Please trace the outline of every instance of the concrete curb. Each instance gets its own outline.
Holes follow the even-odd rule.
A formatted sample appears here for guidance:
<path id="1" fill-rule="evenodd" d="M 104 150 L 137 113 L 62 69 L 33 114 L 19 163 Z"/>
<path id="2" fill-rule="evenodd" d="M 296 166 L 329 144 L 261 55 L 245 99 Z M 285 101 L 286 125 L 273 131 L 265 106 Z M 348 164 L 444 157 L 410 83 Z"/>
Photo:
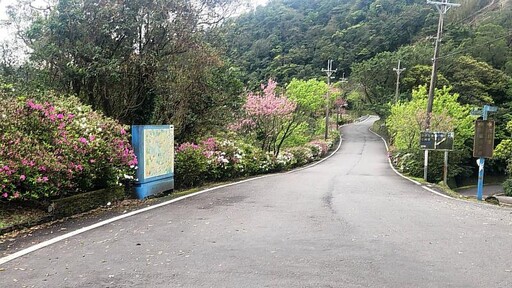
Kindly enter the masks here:
<path id="1" fill-rule="evenodd" d="M 475 202 L 468 201 L 463 199 L 455 198 L 436 191 L 426 185 L 407 177 L 401 173 L 397 170 L 395 168 L 391 162 L 390 158 L 388 156 L 388 162 L 390 166 L 396 174 L 405 179 L 411 182 L 432 193 L 441 197 L 458 201 L 466 203 L 471 203 L 479 205 L 490 205 L 494 207 L 496 207 L 496 205 L 491 204 L 485 201 Z M 371 130 L 371 128 L 370 127 L 369 131 L 380 138 L 384 143 L 387 151 L 389 152 L 389 147 L 386 141 L 383 137 Z M 504 207 L 502 206 L 512 207 L 512 197 L 508 197 L 506 198 L 510 198 L 510 204 L 506 203 L 502 203 L 498 198 L 498 207 Z"/>
<path id="2" fill-rule="evenodd" d="M 463 200 L 455 198 L 454 198 L 450 196 L 440 193 L 421 183 L 410 178 L 409 178 L 401 173 L 397 170 L 395 168 L 392 163 L 390 158 L 388 156 L 388 163 L 394 172 L 401 177 L 413 183 L 430 192 L 434 194 L 445 198 L 450 199 L 461 201 Z M 371 128 L 370 127 L 369 131 L 380 138 L 384 142 L 386 149 L 386 150 L 389 154 L 389 147 L 386 141 L 383 137 L 371 130 Z"/>

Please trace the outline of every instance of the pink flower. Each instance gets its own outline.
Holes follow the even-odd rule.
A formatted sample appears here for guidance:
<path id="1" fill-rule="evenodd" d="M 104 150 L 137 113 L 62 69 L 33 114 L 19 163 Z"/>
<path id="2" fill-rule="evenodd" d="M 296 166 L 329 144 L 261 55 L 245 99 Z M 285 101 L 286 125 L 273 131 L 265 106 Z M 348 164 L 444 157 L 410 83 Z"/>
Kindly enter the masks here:
<path id="1" fill-rule="evenodd" d="M 86 139 L 82 137 L 80 137 L 79 139 L 79 143 L 80 142 L 84 144 L 87 144 L 88 143 L 87 139 Z"/>
<path id="2" fill-rule="evenodd" d="M 91 142 L 95 140 L 95 136 L 93 135 L 89 135 L 89 141 L 91 141 Z"/>
<path id="3" fill-rule="evenodd" d="M 20 180 L 23 181 L 27 178 L 26 177 L 25 175 L 20 175 Z"/>
<path id="4" fill-rule="evenodd" d="M 3 198 L 7 198 L 8 196 L 8 195 L 5 191 L 2 195 Z"/>
<path id="5" fill-rule="evenodd" d="M 16 191 L 13 196 L 15 198 L 19 198 L 20 195 L 19 192 Z"/>
<path id="6" fill-rule="evenodd" d="M 58 118 L 56 119 L 63 119 L 64 117 L 64 115 L 60 113 L 59 114 L 58 113 L 56 117 Z"/>
<path id="7" fill-rule="evenodd" d="M 126 133 L 125 129 L 123 128 L 121 128 L 120 133 L 121 135 L 125 135 Z"/>

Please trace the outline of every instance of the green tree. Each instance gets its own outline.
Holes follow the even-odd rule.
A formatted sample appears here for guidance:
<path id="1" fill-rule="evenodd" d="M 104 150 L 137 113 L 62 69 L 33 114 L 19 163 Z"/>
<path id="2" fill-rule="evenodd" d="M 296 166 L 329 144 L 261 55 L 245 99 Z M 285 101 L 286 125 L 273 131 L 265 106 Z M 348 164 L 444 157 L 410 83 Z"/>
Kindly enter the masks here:
<path id="1" fill-rule="evenodd" d="M 420 177 L 422 172 L 421 152 L 419 146 L 420 131 L 425 130 L 425 126 L 427 99 L 427 91 L 426 86 L 420 86 L 418 89 L 413 91 L 411 101 L 407 102 L 401 102 L 391 105 L 391 115 L 386 119 L 386 123 L 390 137 L 390 142 L 396 154 L 403 155 L 407 155 L 408 163 L 401 168 L 415 176 Z M 450 153 L 450 169 L 449 176 L 454 177 L 460 175 L 467 175 L 468 170 L 466 166 L 466 160 L 471 158 L 470 147 L 466 146 L 467 141 L 471 139 L 473 132 L 473 120 L 469 112 L 470 108 L 466 105 L 462 105 L 457 102 L 458 94 L 450 94 L 450 88 L 445 88 L 441 89 L 436 89 L 431 118 L 431 131 L 447 132 L 451 131 L 455 132 L 454 151 Z M 442 170 L 436 167 L 442 167 L 440 153 L 432 153 L 433 163 L 431 166 L 434 168 L 428 180 L 439 181 L 442 175 Z"/>
<path id="2" fill-rule="evenodd" d="M 498 104 L 503 103 L 512 99 L 512 94 L 510 90 L 511 86 L 511 78 L 503 72 L 494 68 L 487 63 L 478 61 L 470 56 L 461 56 L 454 61 L 446 75 L 450 80 L 453 86 L 453 90 L 460 94 L 459 102 L 467 104 L 473 104 L 479 106 L 486 104 Z"/>
<path id="3" fill-rule="evenodd" d="M 509 133 L 508 138 L 501 141 L 496 147 L 494 152 L 494 156 L 498 159 L 505 160 L 507 164 L 507 168 L 506 170 L 507 174 L 512 175 L 512 136 L 512 124 L 512 120 L 508 122 L 507 121 L 506 128 L 507 132 Z"/>
<path id="4" fill-rule="evenodd" d="M 325 98 L 329 89 L 328 85 L 325 82 L 314 79 L 306 80 L 299 80 L 294 78 L 286 87 L 286 96 L 294 101 L 299 105 L 299 109 L 310 115 L 314 115 L 317 114 L 325 109 Z"/>
<path id="5" fill-rule="evenodd" d="M 197 125 L 206 123 L 196 120 L 204 115 L 210 116 L 213 110 L 219 112 L 227 95 L 218 85 L 231 85 L 225 90 L 238 93 L 229 96 L 238 97 L 240 86 L 236 81 L 225 81 L 219 74 L 229 70 L 223 59 L 210 42 L 214 37 L 212 28 L 225 16 L 224 11 L 233 0 L 208 1 L 156 0 L 101 1 L 85 0 L 60 0 L 50 4 L 42 13 L 24 2 L 20 2 L 10 12 L 12 20 L 19 29 L 19 35 L 31 49 L 30 60 L 37 66 L 46 86 L 62 92 L 75 94 L 95 108 L 126 123 L 171 123 L 175 125 L 178 138 L 196 132 Z M 223 115 L 230 115 L 230 111 L 223 111 Z"/>

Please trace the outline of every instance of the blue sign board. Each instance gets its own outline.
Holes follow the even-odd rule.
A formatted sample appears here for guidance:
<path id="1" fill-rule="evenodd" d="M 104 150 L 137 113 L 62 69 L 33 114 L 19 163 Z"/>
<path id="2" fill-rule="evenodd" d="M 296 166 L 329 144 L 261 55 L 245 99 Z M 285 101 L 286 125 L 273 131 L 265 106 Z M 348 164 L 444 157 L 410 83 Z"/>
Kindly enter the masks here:
<path id="1" fill-rule="evenodd" d="M 172 125 L 132 125 L 132 144 L 138 160 L 138 168 L 136 174 L 135 193 L 137 198 L 142 199 L 157 194 L 174 189 L 174 129 Z"/>

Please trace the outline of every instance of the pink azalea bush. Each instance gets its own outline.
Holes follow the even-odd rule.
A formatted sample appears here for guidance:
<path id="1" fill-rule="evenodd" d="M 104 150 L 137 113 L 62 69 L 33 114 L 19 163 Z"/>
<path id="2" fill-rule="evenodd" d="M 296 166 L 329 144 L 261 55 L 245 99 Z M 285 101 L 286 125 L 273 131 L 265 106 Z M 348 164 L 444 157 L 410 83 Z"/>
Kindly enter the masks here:
<path id="1" fill-rule="evenodd" d="M 197 144 L 193 143 L 184 143 L 176 147 L 175 152 L 175 186 L 178 188 L 183 188 L 195 186 L 212 181 L 228 180 L 239 177 L 282 171 L 303 165 L 316 160 L 326 155 L 332 144 L 333 143 L 320 140 L 313 141 L 303 147 L 295 147 L 284 150 L 277 156 L 270 152 L 265 152 L 258 148 L 250 144 L 244 142 L 225 139 L 209 138 Z"/>
<path id="2" fill-rule="evenodd" d="M 137 165 L 137 160 L 131 147 L 125 127 L 99 113 L 95 112 L 88 106 L 81 104 L 77 98 L 71 97 L 64 98 L 53 95 L 45 95 L 45 101 L 20 98 L 0 98 L 0 199 L 5 200 L 19 199 L 26 200 L 46 200 L 120 184 L 125 179 L 132 179 Z"/>

